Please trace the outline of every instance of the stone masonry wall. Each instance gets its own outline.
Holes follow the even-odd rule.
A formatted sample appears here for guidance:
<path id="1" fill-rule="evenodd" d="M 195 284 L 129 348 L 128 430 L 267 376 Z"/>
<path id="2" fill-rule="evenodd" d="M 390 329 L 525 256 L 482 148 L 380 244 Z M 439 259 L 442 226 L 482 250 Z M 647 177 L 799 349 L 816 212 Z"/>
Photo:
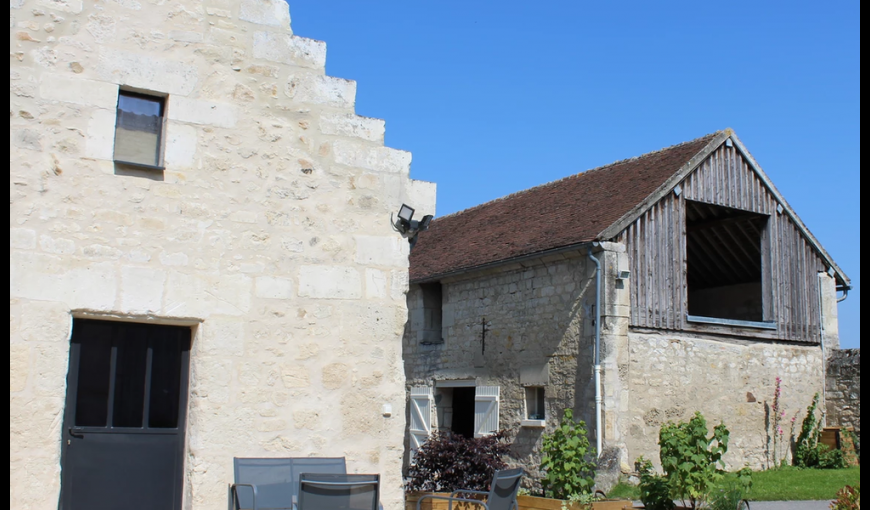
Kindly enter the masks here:
<path id="1" fill-rule="evenodd" d="M 60 482 L 61 433 L 72 316 L 193 325 L 184 508 L 224 508 L 234 456 L 346 456 L 351 471 L 382 473 L 384 508 L 401 508 L 402 418 L 382 414 L 383 403 L 400 410 L 405 399 L 400 340 L 406 319 L 408 244 L 389 228 L 390 214 L 406 201 L 422 214 L 434 213 L 434 185 L 409 180 L 410 153 L 384 147 L 384 121 L 354 115 L 355 82 L 324 75 L 325 43 L 292 35 L 287 4 L 281 0 L 112 0 L 13 0 L 10 5 L 10 507 L 21 509 L 57 507 Z M 112 164 L 114 127 L 119 87 L 167 96 L 163 171 L 132 170 Z"/>
<path id="2" fill-rule="evenodd" d="M 472 379 L 479 385 L 500 386 L 500 428 L 507 430 L 514 445 L 513 460 L 527 469 L 531 476 L 529 483 L 539 476 L 541 435 L 552 430 L 566 408 L 574 409 L 576 418 L 586 420 L 591 433 L 594 429 L 594 387 L 592 383 L 593 325 L 589 319 L 594 301 L 594 279 L 584 251 L 478 273 L 442 281 L 443 311 L 443 343 L 423 342 L 424 312 L 422 293 L 418 285 L 412 285 L 408 295 L 410 318 L 404 337 L 405 372 L 408 386 L 432 385 L 433 380 Z M 547 427 L 520 427 L 525 416 L 525 391 L 521 375 L 523 368 L 535 369 L 545 365 L 549 380 L 545 386 Z M 486 324 L 485 353 L 481 354 L 483 320 Z"/>
<path id="3" fill-rule="evenodd" d="M 642 455 L 659 465 L 658 434 L 661 424 L 668 421 L 687 420 L 698 410 L 703 414 L 710 428 L 723 421 L 731 432 L 729 450 L 725 458 L 729 470 L 736 470 L 747 464 L 753 468 L 768 467 L 772 453 L 770 406 L 773 400 L 776 376 L 782 378 L 781 408 L 786 412 L 782 425 L 787 439 L 790 432 L 791 418 L 797 415 L 795 436 L 799 431 L 800 423 L 814 393 L 823 391 L 822 353 L 819 347 L 728 340 L 673 333 L 642 333 L 631 331 L 628 335 L 627 365 L 621 371 L 629 391 L 629 399 L 619 421 L 631 461 Z"/>
<path id="4" fill-rule="evenodd" d="M 834 426 L 853 427 L 860 436 L 860 349 L 834 350 L 828 360 L 826 378 L 826 397 L 827 425 Z"/>

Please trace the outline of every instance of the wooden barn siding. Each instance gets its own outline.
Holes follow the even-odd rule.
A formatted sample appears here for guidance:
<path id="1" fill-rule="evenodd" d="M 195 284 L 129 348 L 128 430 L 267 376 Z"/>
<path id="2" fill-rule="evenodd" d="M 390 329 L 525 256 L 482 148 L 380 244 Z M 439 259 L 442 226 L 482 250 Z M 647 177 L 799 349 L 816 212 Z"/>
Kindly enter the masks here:
<path id="1" fill-rule="evenodd" d="M 820 334 L 819 285 L 817 273 L 826 269 L 824 263 L 787 215 L 776 213 L 777 202 L 735 148 L 722 146 L 705 161 L 681 183 L 682 193 L 680 198 L 671 193 L 655 204 L 622 232 L 616 239 L 626 245 L 630 261 L 631 326 L 675 330 L 712 330 L 801 342 L 818 343 Z M 770 249 L 763 249 L 763 274 L 766 320 L 775 319 L 778 324 L 776 332 L 743 328 L 719 328 L 690 324 L 685 321 L 688 308 L 686 289 L 685 199 L 767 214 L 770 218 L 761 243 Z"/>

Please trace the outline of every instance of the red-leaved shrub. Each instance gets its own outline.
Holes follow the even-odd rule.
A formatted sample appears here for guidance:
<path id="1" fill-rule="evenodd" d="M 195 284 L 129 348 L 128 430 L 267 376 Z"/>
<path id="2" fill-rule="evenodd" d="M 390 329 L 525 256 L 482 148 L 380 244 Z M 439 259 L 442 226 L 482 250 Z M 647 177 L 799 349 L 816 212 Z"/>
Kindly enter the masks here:
<path id="1" fill-rule="evenodd" d="M 441 492 L 451 492 L 458 489 L 463 489 L 487 491 L 495 471 L 508 467 L 502 459 L 510 450 L 511 445 L 505 442 L 505 432 L 501 431 L 495 434 L 478 438 L 468 438 L 448 432 L 436 432 L 419 448 L 409 469 L 409 479 L 406 485 L 406 491 Z"/>

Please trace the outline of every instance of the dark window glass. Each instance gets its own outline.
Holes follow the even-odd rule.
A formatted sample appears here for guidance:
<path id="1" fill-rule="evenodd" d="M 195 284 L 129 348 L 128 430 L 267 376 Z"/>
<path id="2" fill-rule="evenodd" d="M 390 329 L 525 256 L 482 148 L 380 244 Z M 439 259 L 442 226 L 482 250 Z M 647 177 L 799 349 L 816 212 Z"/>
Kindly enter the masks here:
<path id="1" fill-rule="evenodd" d="M 161 149 L 161 139 L 164 109 L 164 98 L 120 91 L 117 112 L 114 151 L 114 161 L 159 167 L 161 163 L 160 153 Z"/>
<path id="2" fill-rule="evenodd" d="M 151 342 L 152 350 L 152 365 L 150 399 L 149 418 L 148 426 L 154 428 L 176 428 L 178 423 L 179 400 L 182 359 L 182 352 L 189 343 L 189 332 L 174 330 L 166 330 L 164 334 L 155 337 Z"/>
<path id="3" fill-rule="evenodd" d="M 73 335 L 73 342 L 79 344 L 80 353 L 75 410 L 75 426 L 106 426 L 107 420 L 110 379 L 110 370 L 113 326 L 111 324 L 77 321 Z"/>
<path id="4" fill-rule="evenodd" d="M 537 420 L 541 420 L 545 419 L 545 389 L 542 387 L 531 387 L 526 388 L 527 404 L 528 419 Z"/>
<path id="5" fill-rule="evenodd" d="M 121 328 L 120 335 L 116 343 L 117 353 L 114 394 L 113 417 L 112 426 L 117 427 L 141 427 L 142 423 L 145 392 L 145 380 L 148 342 L 147 337 L 148 329 L 135 326 L 126 326 Z"/>
<path id="6" fill-rule="evenodd" d="M 768 221 L 768 216 L 706 203 L 686 200 L 686 267 L 688 310 L 690 315 L 737 320 L 756 321 L 765 321 L 762 262 L 762 240 Z"/>

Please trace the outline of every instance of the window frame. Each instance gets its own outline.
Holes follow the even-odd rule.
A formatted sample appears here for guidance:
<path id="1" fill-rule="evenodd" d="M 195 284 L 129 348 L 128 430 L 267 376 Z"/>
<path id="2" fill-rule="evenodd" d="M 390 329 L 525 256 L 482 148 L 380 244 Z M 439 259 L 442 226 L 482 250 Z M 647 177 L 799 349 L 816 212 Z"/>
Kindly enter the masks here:
<path id="1" fill-rule="evenodd" d="M 690 306 L 688 281 L 689 261 L 688 253 L 684 250 L 683 263 L 687 281 L 683 288 L 685 295 L 686 311 L 685 320 L 687 326 L 700 329 L 721 326 L 741 329 L 746 328 L 776 331 L 778 327 L 772 293 L 772 275 L 770 269 L 771 215 L 717 204 L 700 200 L 687 200 L 685 202 L 691 202 L 710 207 L 737 211 L 762 218 L 765 218 L 759 241 L 761 273 L 760 277 L 762 317 L 761 321 L 737 319 L 693 314 L 687 312 Z M 688 247 L 689 225 L 689 219 L 687 214 L 684 223 L 683 244 Z"/>
<path id="2" fill-rule="evenodd" d="M 138 169 L 153 170 L 157 170 L 161 171 L 165 170 L 165 146 L 168 103 L 168 95 L 155 92 L 132 89 L 121 87 L 118 92 L 118 101 L 116 105 L 116 112 L 113 136 L 113 142 L 112 159 L 115 164 Z M 123 96 L 156 101 L 160 102 L 160 128 L 157 134 L 157 142 L 155 148 L 155 152 L 157 163 L 156 165 L 152 165 L 119 159 L 116 157 L 118 129 L 121 110 L 120 107 L 121 99 Z"/>
<path id="3" fill-rule="evenodd" d="M 533 386 L 529 385 L 524 387 L 524 414 L 521 422 L 521 426 L 526 427 L 544 427 L 546 424 L 547 413 L 546 412 L 546 386 Z M 532 418 L 531 408 L 533 404 L 535 408 L 540 407 L 544 410 L 543 418 Z M 534 403 L 532 400 L 530 397 L 534 397 Z"/>

